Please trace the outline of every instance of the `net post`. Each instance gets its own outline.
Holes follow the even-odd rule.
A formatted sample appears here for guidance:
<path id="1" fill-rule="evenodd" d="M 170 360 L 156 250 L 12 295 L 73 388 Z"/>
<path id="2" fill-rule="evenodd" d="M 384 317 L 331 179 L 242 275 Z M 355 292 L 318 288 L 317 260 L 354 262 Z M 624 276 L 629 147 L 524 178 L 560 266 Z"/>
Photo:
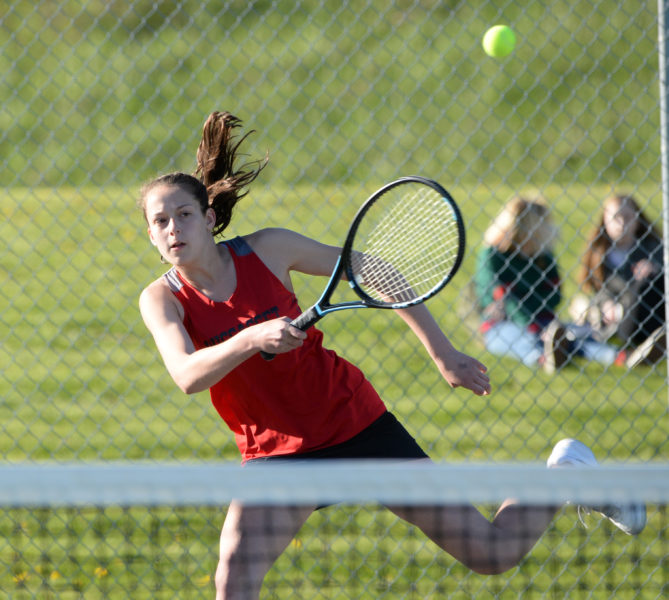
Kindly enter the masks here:
<path id="1" fill-rule="evenodd" d="M 659 72 L 660 112 L 661 128 L 660 132 L 661 144 L 661 166 L 662 200 L 663 248 L 665 290 L 669 290 L 669 273 L 666 267 L 669 263 L 669 92 L 669 0 L 658 0 L 658 38 Z M 665 316 L 669 319 L 669 304 L 665 296 Z M 669 405 L 669 394 L 667 400 Z"/>

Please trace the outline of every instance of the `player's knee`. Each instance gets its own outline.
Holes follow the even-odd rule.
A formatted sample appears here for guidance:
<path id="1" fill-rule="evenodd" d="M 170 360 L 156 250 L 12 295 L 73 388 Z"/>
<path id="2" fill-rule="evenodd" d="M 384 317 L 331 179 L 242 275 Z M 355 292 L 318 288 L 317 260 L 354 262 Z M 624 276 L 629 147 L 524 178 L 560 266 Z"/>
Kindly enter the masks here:
<path id="1" fill-rule="evenodd" d="M 478 574 L 485 575 L 500 575 L 518 566 L 523 557 L 505 556 L 503 557 L 490 555 L 469 560 L 465 564 L 469 569 Z"/>

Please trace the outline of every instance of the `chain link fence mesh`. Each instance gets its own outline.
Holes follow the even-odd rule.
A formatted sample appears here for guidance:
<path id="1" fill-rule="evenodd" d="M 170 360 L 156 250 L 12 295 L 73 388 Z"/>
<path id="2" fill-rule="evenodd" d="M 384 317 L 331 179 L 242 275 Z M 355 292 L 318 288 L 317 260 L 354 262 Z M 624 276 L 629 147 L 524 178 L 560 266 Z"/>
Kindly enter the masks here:
<path id="1" fill-rule="evenodd" d="M 535 460 L 544 457 L 557 439 L 574 436 L 591 445 L 602 460 L 665 460 L 669 457 L 665 360 L 630 368 L 577 359 L 555 374 L 485 350 L 471 281 L 484 230 L 514 194 L 544 197 L 559 231 L 555 254 L 563 281 L 559 317 L 573 321 L 568 306 L 583 290 L 578 278 L 580 257 L 605 198 L 614 193 L 628 193 L 661 231 L 661 194 L 657 3 L 648 1 L 539 0 L 527 2 L 333 1 L 35 1 L 10 0 L 0 10 L 1 82 L 0 177 L 4 190 L 0 236 L 5 245 L 0 259 L 0 457 L 5 460 L 236 459 L 234 442 L 203 393 L 185 397 L 170 380 L 137 311 L 138 292 L 165 270 L 147 239 L 137 200 L 142 183 L 171 170 L 193 171 L 202 123 L 212 110 L 229 110 L 255 131 L 246 146 L 251 159 L 269 153 L 270 163 L 237 210 L 226 238 L 268 226 L 286 227 L 336 245 L 358 205 L 379 186 L 401 175 L 418 174 L 436 179 L 452 192 L 467 222 L 468 250 L 463 268 L 451 285 L 427 305 L 457 347 L 487 364 L 494 388 L 492 396 L 480 398 L 444 384 L 421 346 L 392 314 L 356 311 L 322 321 L 328 345 L 360 365 L 391 407 L 435 460 Z M 18 513 L 10 524 L 4 514 L 6 571 L 15 573 L 4 589 L 29 590 L 23 576 L 42 581 L 35 597 L 49 597 L 47 573 L 66 570 L 26 560 L 26 569 L 15 566 L 23 547 L 10 541 L 45 526 L 37 514 Z M 503 60 L 487 57 L 480 46 L 483 32 L 496 22 L 509 24 L 519 37 L 515 51 Z M 86 598 L 107 594 L 94 571 L 63 578 Z M 175 519 L 190 535 L 195 531 L 179 513 L 141 517 L 151 522 L 142 544 L 157 543 L 164 521 Z M 295 283 L 303 308 L 316 299 L 324 282 L 296 276 Z M 80 536 L 68 516 L 57 516 L 56 528 Z M 634 350 L 625 339 L 611 338 L 617 349 Z M 89 535 L 106 526 L 93 516 Z M 317 529 L 339 526 L 324 519 Z M 125 512 L 115 533 L 123 536 Z M 155 585 L 170 585 L 154 573 Z M 451 565 L 439 577 L 452 577 Z M 656 529 L 648 539 L 667 534 Z"/>

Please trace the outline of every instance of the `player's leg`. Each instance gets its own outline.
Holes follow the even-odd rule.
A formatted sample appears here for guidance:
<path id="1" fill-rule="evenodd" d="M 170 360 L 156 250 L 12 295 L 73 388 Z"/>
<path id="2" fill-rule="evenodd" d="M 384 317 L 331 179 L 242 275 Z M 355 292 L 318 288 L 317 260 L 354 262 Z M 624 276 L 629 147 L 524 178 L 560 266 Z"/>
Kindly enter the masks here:
<path id="1" fill-rule="evenodd" d="M 316 507 L 244 506 L 237 502 L 232 502 L 228 510 L 220 537 L 220 551 L 215 580 L 216 588 L 216 600 L 258 600 L 263 579 L 275 561 L 287 546 Z"/>
<path id="2" fill-rule="evenodd" d="M 487 573 L 501 572 L 516 565 L 535 543 L 545 530 L 555 512 L 555 508 L 520 507 L 507 503 L 500 510 L 492 523 L 472 506 L 456 507 L 391 507 L 393 511 L 404 519 L 420 528 L 424 533 L 450 554 L 474 570 Z M 418 461 L 430 461 L 429 457 L 420 447 L 416 441 L 391 413 L 387 413 L 360 434 L 348 442 L 329 449 L 328 458 L 349 458 L 388 459 Z"/>
<path id="3" fill-rule="evenodd" d="M 647 518 L 645 503 L 609 503 L 598 506 L 585 506 L 579 507 L 579 514 L 581 507 L 587 511 L 594 510 L 600 513 L 611 521 L 617 527 L 628 535 L 638 535 L 645 527 Z M 598 463 L 591 449 L 580 441 L 571 438 L 567 438 L 558 442 L 554 447 L 547 461 L 547 467 L 552 468 L 561 468 L 596 467 Z"/>
<path id="4" fill-rule="evenodd" d="M 487 574 L 501 573 L 517 565 L 531 549 L 545 531 L 559 506 L 525 506 L 510 500 L 502 504 L 491 523 L 474 506 L 422 507 L 390 507 L 397 515 L 418 527 L 439 546 L 474 571 Z M 599 512 L 628 535 L 637 535 L 644 529 L 646 522 L 646 506 L 639 503 L 620 504 L 608 503 L 602 506 L 585 507 Z M 591 450 L 579 441 L 567 438 L 557 443 L 547 461 L 548 468 L 572 468 L 582 466 L 597 466 L 597 462 Z"/>
<path id="5" fill-rule="evenodd" d="M 416 526 L 441 548 L 473 571 L 484 574 L 498 574 L 516 566 L 531 549 L 547 528 L 558 507 L 523 506 L 507 500 L 500 508 L 491 522 L 474 507 L 469 505 L 457 506 L 440 506 L 388 507 L 397 515 Z"/>

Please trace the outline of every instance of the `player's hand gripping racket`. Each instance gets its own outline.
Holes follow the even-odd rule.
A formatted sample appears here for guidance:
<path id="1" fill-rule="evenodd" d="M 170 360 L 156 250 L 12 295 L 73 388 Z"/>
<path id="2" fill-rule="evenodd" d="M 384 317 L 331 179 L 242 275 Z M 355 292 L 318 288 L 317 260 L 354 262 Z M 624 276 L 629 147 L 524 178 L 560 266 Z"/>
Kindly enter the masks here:
<path id="1" fill-rule="evenodd" d="M 436 294 L 453 278 L 461 263 L 465 248 L 465 231 L 460 211 L 450 194 L 435 181 L 416 176 L 402 178 L 385 185 L 370 197 L 358 211 L 349 230 L 340 256 L 324 292 L 316 303 L 290 323 L 304 332 L 328 313 L 349 308 L 376 308 L 401 309 L 420 303 Z M 331 304 L 332 295 L 344 273 L 360 300 Z M 271 360 L 274 354 L 261 352 L 264 359 Z"/>

